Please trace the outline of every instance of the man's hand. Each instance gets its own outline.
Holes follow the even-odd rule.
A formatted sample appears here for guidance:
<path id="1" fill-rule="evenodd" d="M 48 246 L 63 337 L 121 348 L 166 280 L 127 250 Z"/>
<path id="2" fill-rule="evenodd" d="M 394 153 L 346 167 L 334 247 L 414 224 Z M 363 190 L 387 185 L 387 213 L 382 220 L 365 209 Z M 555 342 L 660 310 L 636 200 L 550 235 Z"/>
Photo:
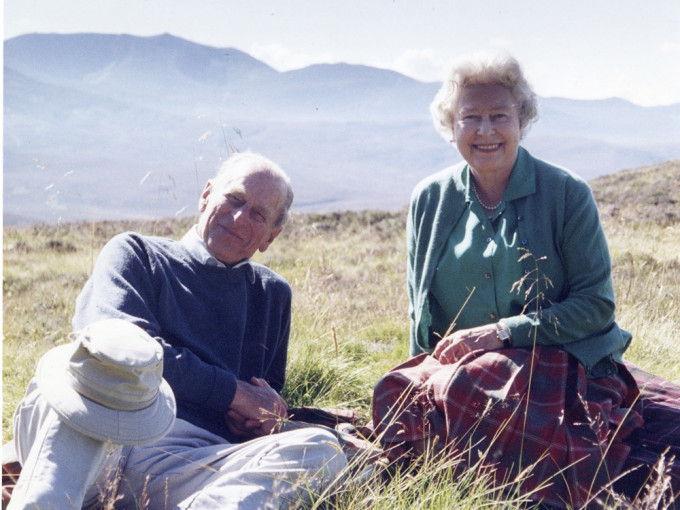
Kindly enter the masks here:
<path id="1" fill-rule="evenodd" d="M 443 364 L 449 364 L 454 363 L 470 352 L 478 350 L 496 350 L 503 347 L 502 342 L 498 339 L 497 330 L 495 324 L 488 324 L 478 327 L 456 331 L 438 342 L 432 354 L 437 359 Z"/>
<path id="2" fill-rule="evenodd" d="M 225 420 L 232 433 L 239 437 L 246 439 L 267 435 L 276 431 L 281 422 L 287 415 L 288 406 L 283 398 L 263 379 L 253 377 L 249 383 L 241 380 L 237 381 L 237 389 L 230 407 L 225 413 Z"/>

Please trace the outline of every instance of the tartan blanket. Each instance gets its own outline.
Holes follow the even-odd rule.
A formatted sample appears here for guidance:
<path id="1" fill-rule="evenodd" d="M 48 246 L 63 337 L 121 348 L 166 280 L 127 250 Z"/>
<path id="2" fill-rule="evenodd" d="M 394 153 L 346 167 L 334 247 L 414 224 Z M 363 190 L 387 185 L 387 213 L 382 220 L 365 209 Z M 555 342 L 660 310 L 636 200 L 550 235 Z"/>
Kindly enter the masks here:
<path id="1" fill-rule="evenodd" d="M 635 379 L 640 390 L 644 425 L 633 432 L 625 441 L 632 448 L 624 467 L 624 471 L 629 473 L 621 481 L 620 485 L 637 489 L 659 476 L 655 469 L 662 455 L 664 456 L 665 473 L 668 477 L 670 484 L 670 491 L 680 497 L 680 386 L 643 370 L 628 361 L 623 362 Z M 680 505 L 680 498 L 676 504 Z"/>
<path id="2" fill-rule="evenodd" d="M 442 363 L 430 355 L 422 354 L 410 359 L 387 373 L 375 386 L 373 404 L 373 427 L 386 447 L 399 444 L 416 447 L 428 441 L 451 453 L 451 459 L 459 459 L 461 470 L 473 467 L 490 477 L 493 483 L 527 495 L 533 500 L 557 507 L 571 506 L 577 508 L 584 506 L 620 474 L 632 448 L 623 441 L 643 424 L 636 383 L 625 366 L 620 365 L 618 374 L 598 379 L 588 379 L 582 366 L 569 354 L 555 347 L 540 346 L 533 349 L 506 349 L 495 351 L 475 351 L 452 363 Z"/>

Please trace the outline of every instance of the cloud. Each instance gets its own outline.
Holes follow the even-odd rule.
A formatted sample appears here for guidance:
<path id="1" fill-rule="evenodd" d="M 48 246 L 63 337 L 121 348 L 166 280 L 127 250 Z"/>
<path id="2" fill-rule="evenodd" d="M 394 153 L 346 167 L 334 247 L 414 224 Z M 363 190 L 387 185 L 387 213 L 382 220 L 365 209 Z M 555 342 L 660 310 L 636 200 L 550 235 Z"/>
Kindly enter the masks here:
<path id="1" fill-rule="evenodd" d="M 660 45 L 660 49 L 661 53 L 671 55 L 680 54 L 680 43 L 676 43 L 668 42 L 667 43 L 663 43 Z"/>
<path id="2" fill-rule="evenodd" d="M 405 52 L 396 57 L 391 68 L 401 73 L 419 80 L 428 82 L 431 81 L 439 81 L 443 78 L 444 68 L 444 62 L 437 56 L 437 52 L 433 49 L 412 49 Z"/>
<path id="3" fill-rule="evenodd" d="M 511 40 L 500 38 L 493 38 L 488 40 L 482 48 L 468 51 L 462 51 L 460 55 L 448 55 L 444 58 L 433 48 L 407 50 L 395 58 L 392 66 L 378 66 L 381 67 L 388 67 L 408 76 L 427 82 L 441 81 L 453 62 L 457 60 L 460 56 L 480 52 L 510 51 L 513 46 Z"/>
<path id="4" fill-rule="evenodd" d="M 441 81 L 445 68 L 445 63 L 437 55 L 436 51 L 432 49 L 414 49 L 406 51 L 394 59 L 391 63 L 379 62 L 366 63 L 366 64 L 385 69 L 391 69 L 416 79 L 427 82 L 432 81 Z M 313 64 L 338 62 L 330 53 L 322 53 L 315 55 L 304 53 L 295 53 L 282 44 L 252 44 L 248 51 L 251 56 L 263 62 L 280 71 L 299 69 Z"/>
<path id="5" fill-rule="evenodd" d="M 511 52 L 514 46 L 511 40 L 503 38 L 497 37 L 496 38 L 492 38 L 488 40 L 486 45 L 488 49 L 493 50 L 501 50 Z"/>
<path id="6" fill-rule="evenodd" d="M 280 71 L 284 71 L 303 68 L 316 63 L 326 63 L 331 61 L 331 54 L 321 54 L 314 56 L 303 53 L 295 53 L 291 51 L 285 46 L 281 44 L 269 44 L 265 45 L 257 44 L 252 44 L 248 52 L 251 56 L 264 62 L 274 68 Z"/>

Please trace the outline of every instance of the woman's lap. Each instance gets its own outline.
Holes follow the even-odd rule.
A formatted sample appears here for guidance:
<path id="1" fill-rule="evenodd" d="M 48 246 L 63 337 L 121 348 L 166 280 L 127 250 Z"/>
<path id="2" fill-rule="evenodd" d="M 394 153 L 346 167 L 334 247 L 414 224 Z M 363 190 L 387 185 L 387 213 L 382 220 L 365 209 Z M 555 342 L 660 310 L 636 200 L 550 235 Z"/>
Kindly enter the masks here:
<path id="1" fill-rule="evenodd" d="M 455 454 L 484 450 L 486 458 L 481 463 L 494 469 L 499 480 L 512 479 L 526 467 L 533 466 L 532 475 L 523 481 L 522 492 L 536 491 L 534 497 L 556 505 L 565 500 L 578 507 L 614 479 L 622 469 L 631 448 L 622 441 L 643 422 L 636 403 L 637 391 L 625 368 L 621 366 L 621 374 L 591 381 L 576 360 L 560 349 L 539 347 L 533 352 L 528 349 L 514 349 L 471 354 L 451 365 L 441 365 L 431 356 L 417 357 L 396 368 L 379 382 L 374 393 L 374 421 L 376 428 L 388 441 L 431 439 L 435 437 Z M 400 391 L 407 395 L 402 413 L 391 407 Z M 547 481 L 552 485 L 548 488 L 541 488 Z"/>

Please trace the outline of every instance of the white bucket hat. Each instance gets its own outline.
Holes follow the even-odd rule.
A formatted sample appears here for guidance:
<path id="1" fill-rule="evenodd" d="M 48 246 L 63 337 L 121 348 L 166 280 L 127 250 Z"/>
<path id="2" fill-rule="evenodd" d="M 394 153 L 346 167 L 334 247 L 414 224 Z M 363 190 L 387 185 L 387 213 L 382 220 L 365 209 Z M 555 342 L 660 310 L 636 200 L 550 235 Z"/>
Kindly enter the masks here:
<path id="1" fill-rule="evenodd" d="M 162 377 L 163 365 L 163 351 L 159 343 L 136 325 L 120 319 L 110 319 L 94 323 L 72 335 L 74 342 L 51 349 L 39 361 L 36 376 L 39 389 L 50 406 L 73 428 L 85 435 L 99 440 L 128 445 L 150 443 L 164 436 L 173 425 L 176 413 L 176 402 L 171 388 Z"/>

